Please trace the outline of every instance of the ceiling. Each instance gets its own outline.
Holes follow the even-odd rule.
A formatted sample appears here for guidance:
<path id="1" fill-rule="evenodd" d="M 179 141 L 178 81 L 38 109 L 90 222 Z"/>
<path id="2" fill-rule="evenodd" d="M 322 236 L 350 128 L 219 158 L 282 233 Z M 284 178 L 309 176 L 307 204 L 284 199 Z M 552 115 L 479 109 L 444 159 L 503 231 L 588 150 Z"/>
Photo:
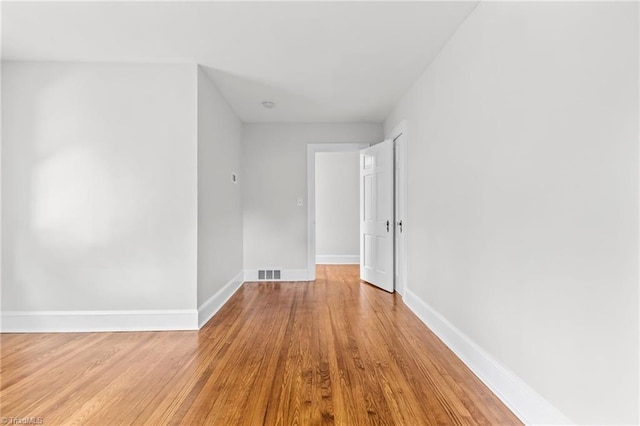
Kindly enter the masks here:
<path id="1" fill-rule="evenodd" d="M 196 63 L 202 66 L 244 122 L 381 122 L 404 93 L 424 70 L 478 2 L 474 2 L 150 2 L 2 2 L 2 60 L 32 60 L 158 63 Z M 276 102 L 276 108 L 266 110 L 261 103 L 266 100 Z"/>

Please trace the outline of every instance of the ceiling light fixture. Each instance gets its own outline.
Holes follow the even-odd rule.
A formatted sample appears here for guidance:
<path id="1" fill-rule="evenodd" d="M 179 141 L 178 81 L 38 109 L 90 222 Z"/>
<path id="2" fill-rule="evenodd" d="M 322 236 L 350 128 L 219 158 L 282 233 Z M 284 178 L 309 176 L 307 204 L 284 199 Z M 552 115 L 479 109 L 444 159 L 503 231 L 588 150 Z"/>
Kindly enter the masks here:
<path id="1" fill-rule="evenodd" d="M 275 107 L 275 103 L 270 101 L 263 101 L 262 104 L 265 108 L 271 109 Z"/>

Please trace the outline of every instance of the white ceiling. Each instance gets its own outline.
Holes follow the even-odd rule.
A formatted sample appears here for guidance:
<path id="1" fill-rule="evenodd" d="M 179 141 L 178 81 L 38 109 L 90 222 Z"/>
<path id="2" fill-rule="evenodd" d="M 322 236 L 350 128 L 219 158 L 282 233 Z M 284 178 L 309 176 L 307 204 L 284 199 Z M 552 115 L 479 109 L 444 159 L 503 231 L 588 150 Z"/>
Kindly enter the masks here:
<path id="1" fill-rule="evenodd" d="M 402 95 L 426 67 L 478 2 L 166 2 L 48 2 L 2 2 L 2 60 L 27 60 L 195 63 L 202 65 L 244 122 L 313 122 L 382 121 Z M 276 102 L 276 108 L 269 110 L 260 105 L 265 100 Z"/>

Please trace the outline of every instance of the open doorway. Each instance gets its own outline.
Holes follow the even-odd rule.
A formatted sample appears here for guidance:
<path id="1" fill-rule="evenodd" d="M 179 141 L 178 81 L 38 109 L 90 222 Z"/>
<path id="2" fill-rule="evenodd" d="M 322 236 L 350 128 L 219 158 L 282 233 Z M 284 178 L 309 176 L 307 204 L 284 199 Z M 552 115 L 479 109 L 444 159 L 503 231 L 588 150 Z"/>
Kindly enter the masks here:
<path id="1" fill-rule="evenodd" d="M 316 250 L 317 244 L 316 231 L 317 227 L 316 188 L 316 153 L 353 153 L 354 158 L 358 158 L 360 150 L 369 147 L 369 143 L 353 143 L 351 144 L 308 144 L 307 149 L 307 219 L 308 232 L 307 263 L 307 279 L 312 282 L 316 277 L 316 263 L 359 263 L 359 248 L 357 262 L 355 255 L 350 253 L 347 239 L 341 242 L 332 241 L 336 244 L 344 244 L 344 253 L 335 252 L 330 255 L 323 253 L 326 241 L 320 241 L 320 252 Z M 407 253 L 407 243 L 406 239 L 407 225 L 406 217 L 407 207 L 407 122 L 403 121 L 386 136 L 394 142 L 394 215 L 393 227 L 395 233 L 394 240 L 394 288 L 402 297 L 406 289 L 407 265 L 406 261 Z M 359 219 L 360 214 L 359 207 L 360 197 L 359 189 L 352 201 L 358 200 L 358 210 L 355 210 L 355 220 L 351 225 L 357 233 L 358 245 L 360 241 Z M 351 216 L 346 217 L 348 210 L 340 209 L 345 218 L 345 223 L 350 223 Z M 321 162 L 331 164 L 332 160 L 330 156 L 323 158 L 321 154 Z M 355 162 L 358 182 L 359 187 L 359 162 Z M 340 220 L 339 216 L 327 220 Z M 334 249 L 341 246 L 333 245 Z M 344 162 L 348 161 L 345 156 Z M 332 226 L 330 221 L 327 225 Z"/>
<path id="2" fill-rule="evenodd" d="M 360 260 L 359 233 L 359 151 L 346 151 L 344 152 L 316 152 L 315 157 L 316 167 L 315 171 L 316 229 L 316 264 L 359 264 Z"/>
<path id="3" fill-rule="evenodd" d="M 354 249 L 350 248 L 354 241 L 359 244 L 359 217 L 358 172 L 359 150 L 369 146 L 368 142 L 346 144 L 309 144 L 307 148 L 308 240 L 308 264 L 307 268 L 308 280 L 315 280 L 315 269 L 316 263 L 359 263 L 359 245 Z M 340 189 L 337 194 L 330 194 L 331 190 L 339 183 L 341 178 L 347 178 L 351 175 L 355 177 L 355 182 Z M 330 211 L 341 198 L 348 197 L 355 187 L 355 192 L 350 196 L 355 197 L 348 201 L 346 206 L 338 207 L 336 211 Z M 316 165 L 319 158 L 320 165 L 321 188 L 317 188 L 316 177 Z M 325 203 L 319 213 L 316 204 L 316 189 L 320 189 L 321 202 Z M 352 209 L 353 217 L 343 217 L 344 222 L 339 224 L 340 214 L 348 215 Z M 349 171 L 347 168 L 352 159 L 356 159 L 353 170 Z M 318 219 L 322 220 L 320 224 L 320 241 L 318 241 L 317 234 Z M 332 162 L 336 168 L 331 174 Z M 356 206 L 355 210 L 348 207 Z M 333 157 L 329 154 L 338 154 Z M 338 225 L 336 229 L 331 228 Z"/>

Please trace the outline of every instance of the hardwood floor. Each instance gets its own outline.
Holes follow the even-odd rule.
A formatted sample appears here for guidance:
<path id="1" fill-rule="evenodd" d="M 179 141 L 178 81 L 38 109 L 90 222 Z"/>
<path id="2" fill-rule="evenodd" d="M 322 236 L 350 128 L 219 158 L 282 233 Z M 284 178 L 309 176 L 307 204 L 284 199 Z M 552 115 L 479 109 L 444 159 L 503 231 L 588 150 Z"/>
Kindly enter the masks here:
<path id="1" fill-rule="evenodd" d="M 319 266 L 315 283 L 246 283 L 201 331 L 183 332 L 33 334 L 2 334 L 0 410 L 3 417 L 41 417 L 45 425 L 72 424 L 109 425 L 123 424 L 304 425 L 327 424 L 352 425 L 492 424 L 509 425 L 521 423 L 404 305 L 400 298 L 359 282 L 357 266 Z"/>

